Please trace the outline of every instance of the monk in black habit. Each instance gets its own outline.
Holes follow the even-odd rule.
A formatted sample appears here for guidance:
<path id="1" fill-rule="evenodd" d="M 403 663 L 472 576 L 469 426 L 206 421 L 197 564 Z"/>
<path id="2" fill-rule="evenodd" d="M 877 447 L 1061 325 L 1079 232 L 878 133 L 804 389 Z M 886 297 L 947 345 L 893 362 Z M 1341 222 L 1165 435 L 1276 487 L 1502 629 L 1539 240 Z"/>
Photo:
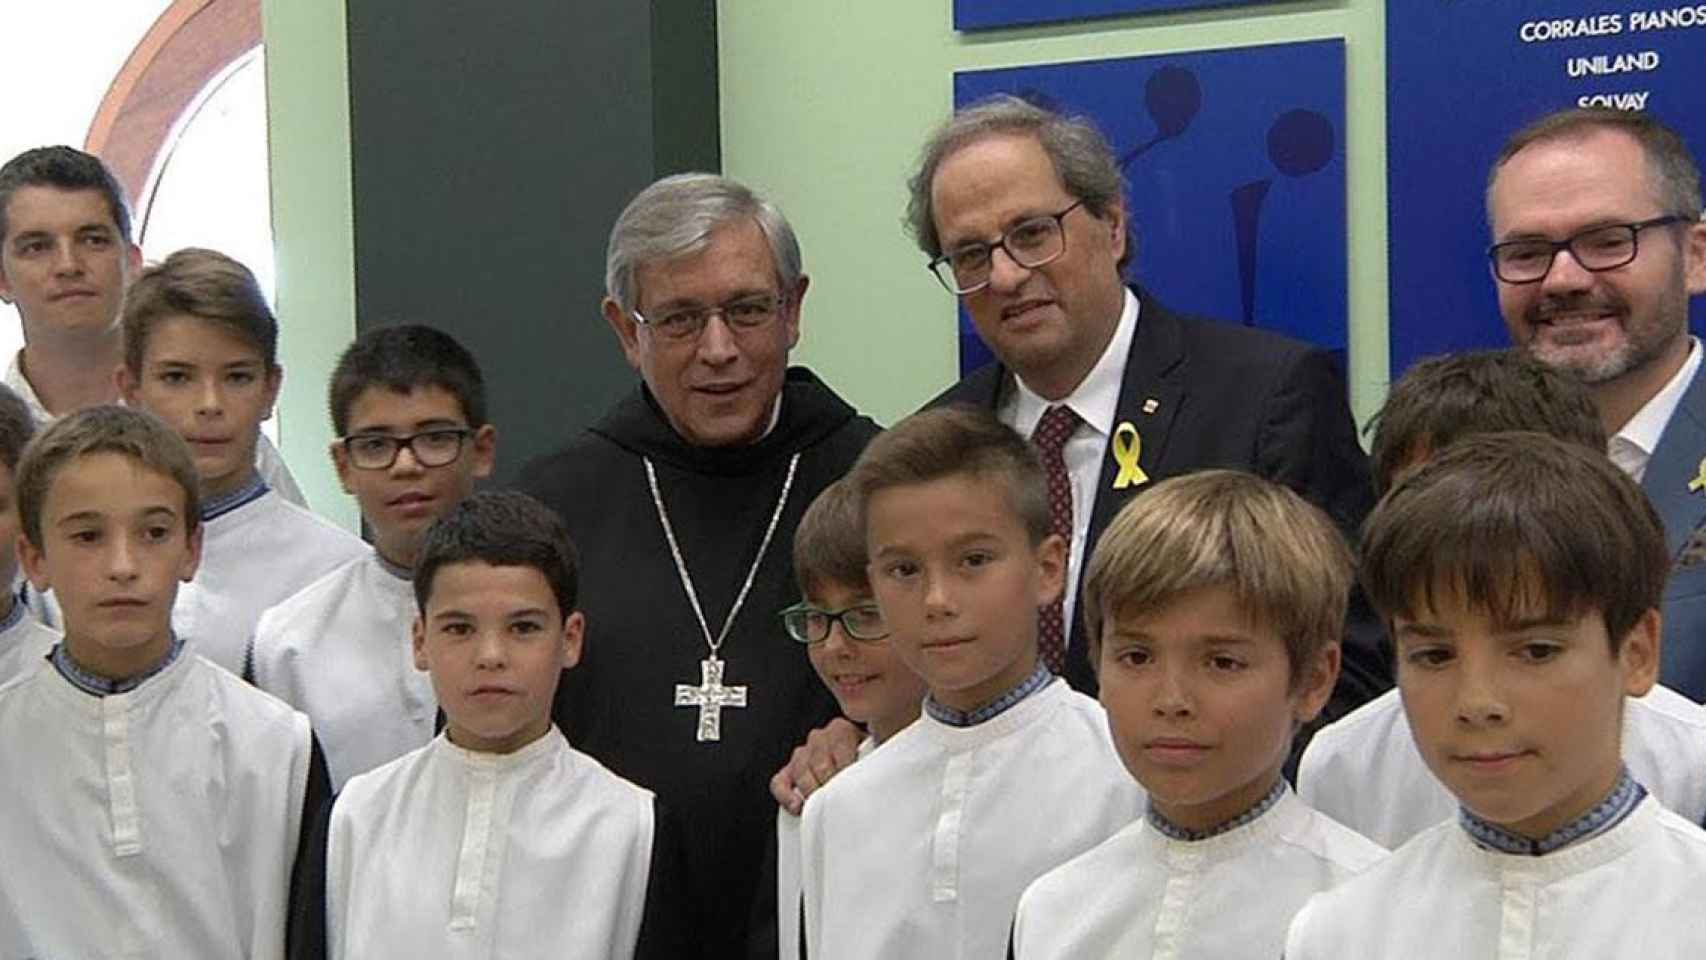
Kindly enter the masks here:
<path id="1" fill-rule="evenodd" d="M 570 742 L 625 777 L 654 790 L 685 828 L 688 876 L 700 920 L 703 957 L 743 956 L 750 938 L 773 941 L 775 931 L 751 928 L 775 919 L 759 879 L 776 818 L 767 782 L 807 733 L 836 715 L 835 703 L 783 630 L 776 612 L 794 601 L 791 535 L 816 494 L 846 472 L 877 428 L 806 369 L 787 367 L 788 352 L 799 339 L 801 303 L 808 284 L 793 231 L 777 208 L 726 177 L 690 173 L 661 180 L 640 193 L 618 218 L 609 242 L 604 315 L 643 383 L 567 447 L 526 466 L 517 485 L 559 511 L 583 558 L 582 608 L 587 620 L 583 659 L 558 688 L 554 716 Z"/>

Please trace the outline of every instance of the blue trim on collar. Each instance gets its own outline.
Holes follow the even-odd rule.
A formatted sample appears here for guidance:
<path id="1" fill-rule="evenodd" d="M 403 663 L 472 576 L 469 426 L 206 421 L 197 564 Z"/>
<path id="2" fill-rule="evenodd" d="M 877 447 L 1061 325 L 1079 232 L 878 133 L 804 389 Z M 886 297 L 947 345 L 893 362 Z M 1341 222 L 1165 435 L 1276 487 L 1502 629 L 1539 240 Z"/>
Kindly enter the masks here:
<path id="1" fill-rule="evenodd" d="M 1616 784 L 1604 800 L 1586 813 L 1543 838 L 1536 840 L 1517 834 L 1477 816 L 1466 808 L 1459 807 L 1459 823 L 1477 845 L 1492 851 L 1521 856 L 1542 856 L 1605 833 L 1626 819 L 1647 795 L 1645 788 L 1631 777 L 1626 767 L 1621 772 Z"/>
<path id="2" fill-rule="evenodd" d="M 406 567 L 395 563 L 387 559 L 375 547 L 374 556 L 378 564 L 383 570 L 400 579 L 412 582 L 414 572 L 412 567 Z"/>
<path id="3" fill-rule="evenodd" d="M 258 474 L 253 474 L 251 479 L 236 491 L 218 498 L 204 500 L 201 509 L 201 521 L 205 523 L 229 513 L 258 499 L 266 494 L 270 488 Z"/>
<path id="4" fill-rule="evenodd" d="M 1195 830 L 1178 825 L 1169 820 L 1155 808 L 1152 800 L 1147 804 L 1146 819 L 1152 828 L 1172 840 L 1190 842 L 1202 841 L 1230 832 L 1253 822 L 1275 807 L 1286 794 L 1287 782 L 1281 777 L 1264 797 L 1243 813 L 1225 822 L 1204 830 Z"/>
<path id="5" fill-rule="evenodd" d="M 932 696 L 927 696 L 924 701 L 924 710 L 935 720 L 947 726 L 963 728 L 975 726 L 991 720 L 1015 706 L 1031 695 L 1047 686 L 1056 677 L 1039 660 L 1031 674 L 1019 684 L 990 703 L 969 712 L 957 710 L 941 704 Z"/>
<path id="6" fill-rule="evenodd" d="M 58 672 L 71 684 L 91 696 L 100 697 L 130 692 L 160 673 L 177 660 L 184 648 L 184 641 L 174 633 L 167 654 L 156 664 L 136 676 L 115 680 L 91 673 L 76 664 L 67 651 L 65 643 L 61 642 L 54 647 L 49 658 Z"/>

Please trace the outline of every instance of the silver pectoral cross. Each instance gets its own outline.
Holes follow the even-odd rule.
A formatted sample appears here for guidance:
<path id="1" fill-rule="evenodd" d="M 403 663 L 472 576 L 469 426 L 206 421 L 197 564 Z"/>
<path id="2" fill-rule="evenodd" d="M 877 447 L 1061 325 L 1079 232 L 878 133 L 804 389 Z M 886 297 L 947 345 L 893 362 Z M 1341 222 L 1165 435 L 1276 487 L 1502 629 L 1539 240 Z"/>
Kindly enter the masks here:
<path id="1" fill-rule="evenodd" d="M 723 707 L 736 707 L 743 708 L 747 706 L 747 686 L 725 686 L 722 681 L 725 663 L 713 654 L 701 662 L 702 682 L 697 686 L 686 684 L 676 684 L 674 702 L 676 706 L 696 706 L 699 710 L 696 740 L 700 742 L 719 741 L 721 713 Z"/>

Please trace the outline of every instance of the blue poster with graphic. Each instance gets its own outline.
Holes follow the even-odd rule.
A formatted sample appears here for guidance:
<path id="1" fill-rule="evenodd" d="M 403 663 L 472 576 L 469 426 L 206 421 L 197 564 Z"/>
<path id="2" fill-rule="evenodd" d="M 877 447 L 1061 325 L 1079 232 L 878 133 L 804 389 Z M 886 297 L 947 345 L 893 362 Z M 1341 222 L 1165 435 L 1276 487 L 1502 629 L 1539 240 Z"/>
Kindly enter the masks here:
<path id="1" fill-rule="evenodd" d="M 1466 3 L 1461 0 L 1387 0 L 1388 137 L 1391 373 L 1395 377 L 1423 356 L 1508 344 L 1486 255 L 1491 239 L 1484 206 L 1488 171 L 1509 134 L 1550 111 L 1579 105 L 1646 110 L 1680 131 L 1698 159 L 1706 153 L 1706 4 L 1639 0 L 1552 0 L 1515 3 Z M 1695 299 L 1690 320 L 1697 333 L 1706 328 L 1706 305 Z"/>
<path id="2" fill-rule="evenodd" d="M 956 73 L 955 103 L 962 106 L 995 93 L 1012 93 L 1061 112 L 1090 116 L 1109 139 L 1123 168 L 1136 253 L 1127 273 L 1171 309 L 1278 331 L 1334 350 L 1343 362 L 1347 338 L 1346 196 L 1344 150 L 1344 44 L 1338 39 L 1231 49 Z M 960 317 L 961 372 L 970 372 L 992 357 L 962 309 Z"/>
<path id="3" fill-rule="evenodd" d="M 954 0 L 954 29 L 964 31 L 1088 19 L 1113 16 L 1276 2 L 1276 0 Z"/>

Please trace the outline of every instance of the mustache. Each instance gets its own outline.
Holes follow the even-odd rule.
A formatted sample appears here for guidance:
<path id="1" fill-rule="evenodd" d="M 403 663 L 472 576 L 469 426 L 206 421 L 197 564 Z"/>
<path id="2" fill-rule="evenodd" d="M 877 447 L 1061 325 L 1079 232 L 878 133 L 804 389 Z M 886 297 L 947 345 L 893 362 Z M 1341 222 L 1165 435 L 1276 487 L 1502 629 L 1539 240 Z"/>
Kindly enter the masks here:
<path id="1" fill-rule="evenodd" d="M 1585 311 L 1627 313 L 1627 301 L 1622 297 L 1610 292 L 1575 291 L 1567 294 L 1549 294 L 1531 308 L 1529 314 L 1531 319 L 1543 321 L 1558 315 Z"/>

